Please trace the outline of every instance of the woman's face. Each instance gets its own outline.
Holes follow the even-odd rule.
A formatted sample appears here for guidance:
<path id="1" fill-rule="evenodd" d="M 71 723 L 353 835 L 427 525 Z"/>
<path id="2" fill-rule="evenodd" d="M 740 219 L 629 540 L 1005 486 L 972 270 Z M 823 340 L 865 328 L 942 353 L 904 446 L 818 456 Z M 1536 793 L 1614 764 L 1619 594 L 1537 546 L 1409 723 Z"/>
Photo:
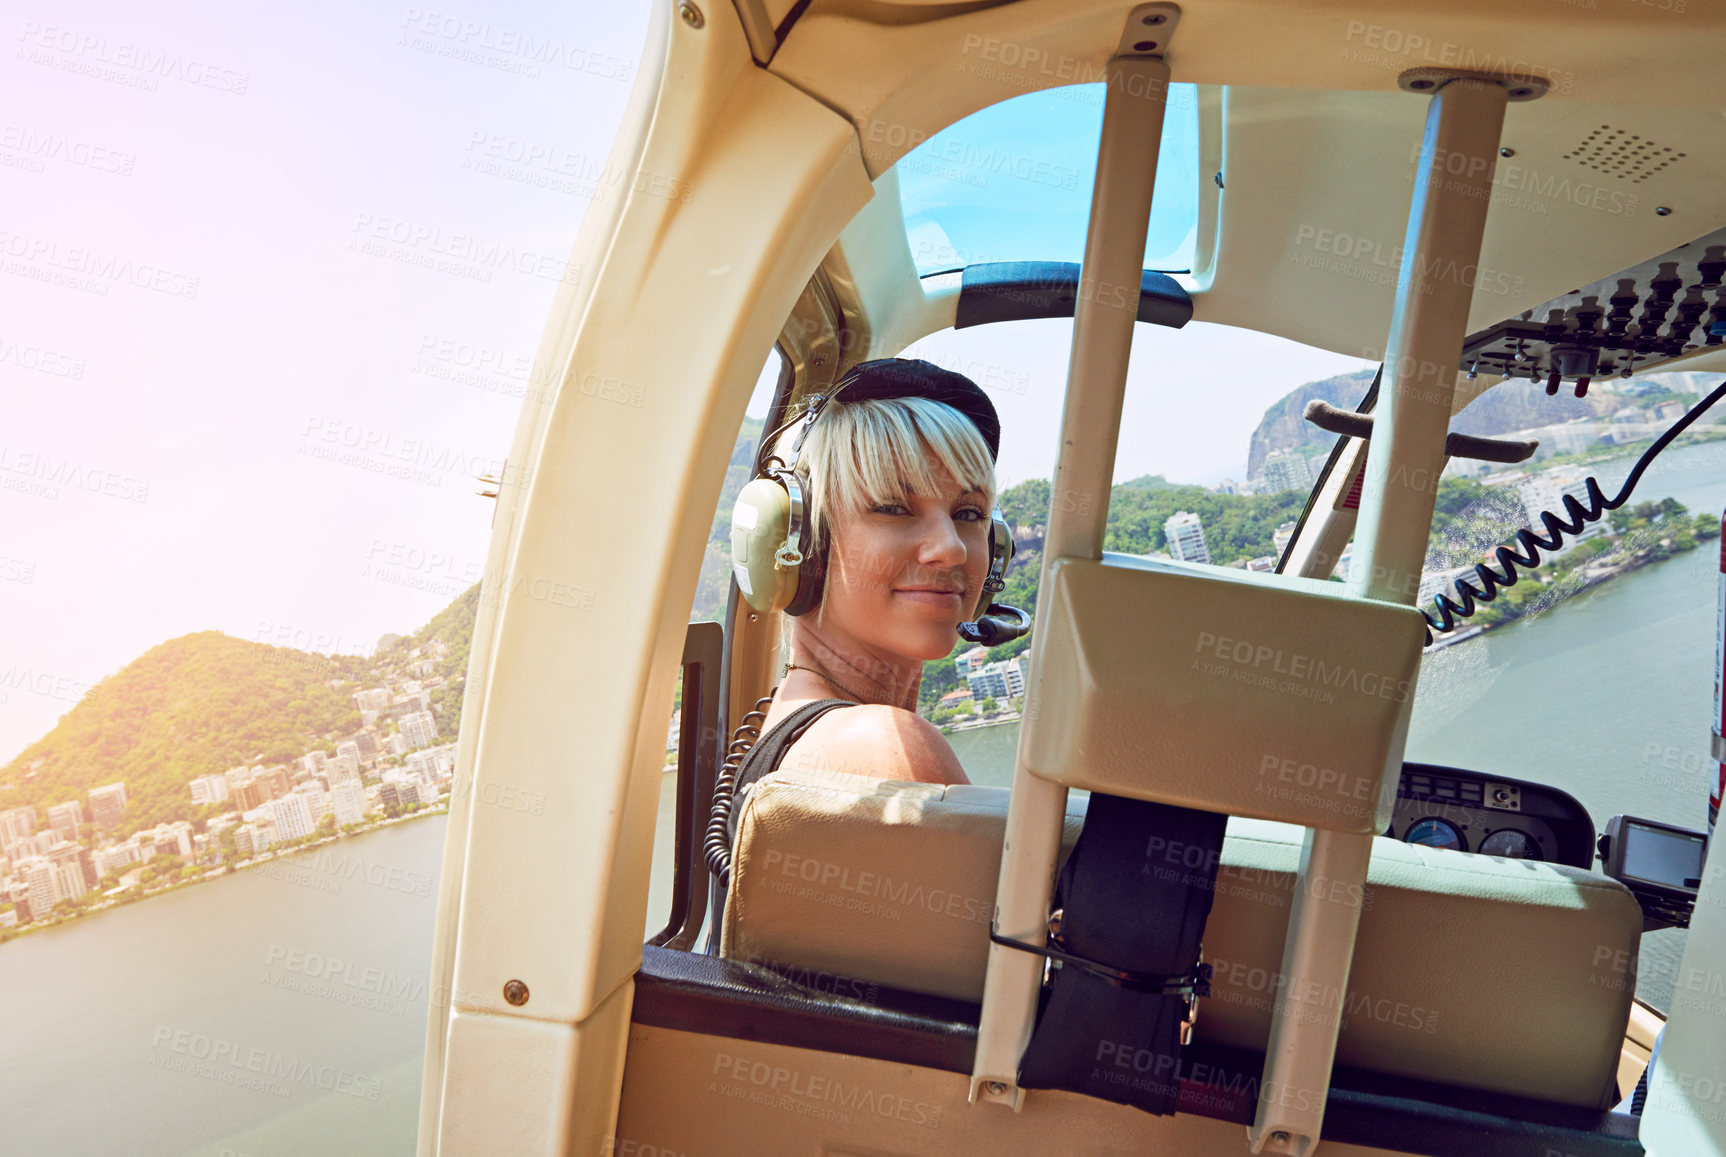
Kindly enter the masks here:
<path id="1" fill-rule="evenodd" d="M 957 624 L 970 619 L 987 573 L 990 514 L 983 494 L 965 490 L 943 471 L 939 495 L 909 495 L 868 504 L 862 512 L 833 519 L 827 571 L 820 612 L 822 627 L 841 629 L 867 647 L 920 661 L 946 657 L 955 645 Z"/>

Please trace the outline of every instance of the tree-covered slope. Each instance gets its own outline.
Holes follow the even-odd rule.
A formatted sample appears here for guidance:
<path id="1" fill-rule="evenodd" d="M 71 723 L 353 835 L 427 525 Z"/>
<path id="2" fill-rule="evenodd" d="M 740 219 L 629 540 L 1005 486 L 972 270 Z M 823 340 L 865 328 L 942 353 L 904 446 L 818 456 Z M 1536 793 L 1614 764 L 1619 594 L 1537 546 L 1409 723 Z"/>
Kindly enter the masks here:
<path id="1" fill-rule="evenodd" d="M 358 656 L 324 656 L 232 638 L 212 630 L 165 641 L 91 689 L 48 734 L 25 750 L 0 775 L 12 788 L 0 795 L 0 808 L 34 803 L 38 808 L 83 796 L 90 788 L 117 781 L 125 782 L 128 801 L 122 833 L 191 814 L 189 780 L 241 764 L 284 762 L 360 727 L 352 695 L 368 664 Z"/>

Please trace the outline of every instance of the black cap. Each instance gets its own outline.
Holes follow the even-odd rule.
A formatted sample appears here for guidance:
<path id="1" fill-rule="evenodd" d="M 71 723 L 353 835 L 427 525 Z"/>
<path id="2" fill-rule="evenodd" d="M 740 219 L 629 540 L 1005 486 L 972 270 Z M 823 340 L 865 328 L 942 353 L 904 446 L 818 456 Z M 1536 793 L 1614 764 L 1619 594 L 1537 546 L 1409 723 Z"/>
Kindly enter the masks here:
<path id="1" fill-rule="evenodd" d="M 887 358 L 860 363 L 845 374 L 831 396 L 841 395 L 844 403 L 901 398 L 926 398 L 948 405 L 971 420 L 986 442 L 992 460 L 998 459 L 1000 424 L 995 408 L 986 393 L 966 376 L 920 359 Z"/>

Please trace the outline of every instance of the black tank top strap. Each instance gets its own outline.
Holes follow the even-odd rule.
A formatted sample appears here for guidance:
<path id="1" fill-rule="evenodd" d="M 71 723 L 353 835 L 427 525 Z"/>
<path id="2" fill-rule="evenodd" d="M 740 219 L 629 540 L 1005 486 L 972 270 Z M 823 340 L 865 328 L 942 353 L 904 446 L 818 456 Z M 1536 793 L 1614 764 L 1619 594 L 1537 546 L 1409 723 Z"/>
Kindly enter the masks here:
<path id="1" fill-rule="evenodd" d="M 824 699 L 805 704 L 797 708 L 762 735 L 751 748 L 740 764 L 735 793 L 739 799 L 745 789 L 778 767 L 787 749 L 800 738 L 815 721 L 832 710 L 859 705 L 851 700 L 839 699 Z"/>

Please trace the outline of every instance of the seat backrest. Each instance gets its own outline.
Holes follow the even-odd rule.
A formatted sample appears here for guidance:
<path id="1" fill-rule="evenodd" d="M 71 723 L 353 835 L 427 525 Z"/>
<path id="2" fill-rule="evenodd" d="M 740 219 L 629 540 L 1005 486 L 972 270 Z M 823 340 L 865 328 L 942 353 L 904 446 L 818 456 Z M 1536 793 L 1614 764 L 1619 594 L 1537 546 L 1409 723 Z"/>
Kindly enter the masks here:
<path id="1" fill-rule="evenodd" d="M 1622 884 L 1591 872 L 1557 865 L 1472 855 L 1376 839 L 1348 991 L 1327 996 L 1344 1005 L 1337 1064 L 1595 1108 L 1609 1103 L 1635 981 L 1641 910 Z M 827 773 L 777 772 L 756 784 L 742 810 L 722 934 L 722 956 L 768 965 L 842 995 L 866 996 L 871 984 L 980 1002 L 1008 800 L 1006 789 L 922 784 Z M 1300 851 L 1300 827 L 1231 817 L 1204 942 L 1204 958 L 1214 966 L 1213 996 L 1201 1002 L 1196 1034 L 1200 1039 L 1263 1051 L 1282 986 L 1279 969 Z M 1075 796 L 1066 815 L 1063 857 L 1082 824 L 1083 801 Z"/>

